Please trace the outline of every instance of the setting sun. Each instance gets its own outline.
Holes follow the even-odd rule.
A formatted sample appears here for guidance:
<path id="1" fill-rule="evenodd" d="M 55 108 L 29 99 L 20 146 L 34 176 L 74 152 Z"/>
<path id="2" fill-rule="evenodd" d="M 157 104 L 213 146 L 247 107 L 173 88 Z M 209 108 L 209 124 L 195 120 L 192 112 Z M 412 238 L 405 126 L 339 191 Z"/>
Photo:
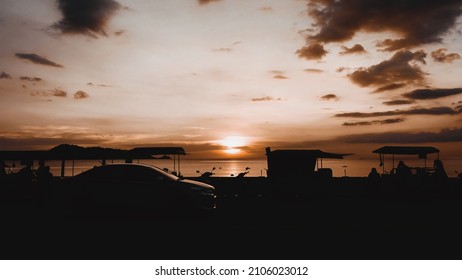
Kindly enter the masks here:
<path id="1" fill-rule="evenodd" d="M 240 149 L 232 148 L 224 150 L 225 153 L 233 155 L 240 153 L 241 151 Z"/>
<path id="2" fill-rule="evenodd" d="M 245 137 L 239 136 L 228 136 L 221 140 L 219 140 L 219 143 L 225 147 L 227 148 L 223 151 L 228 154 L 233 155 L 240 153 L 241 151 L 242 150 L 238 148 L 247 144 L 247 141 Z"/>

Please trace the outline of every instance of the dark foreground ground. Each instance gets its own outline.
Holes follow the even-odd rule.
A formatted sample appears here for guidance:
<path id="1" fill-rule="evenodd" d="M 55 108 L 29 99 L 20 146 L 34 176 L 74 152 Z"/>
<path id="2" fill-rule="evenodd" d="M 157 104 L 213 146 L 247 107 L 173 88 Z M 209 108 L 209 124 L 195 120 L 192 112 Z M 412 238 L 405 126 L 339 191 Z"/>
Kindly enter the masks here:
<path id="1" fill-rule="evenodd" d="M 85 213 L 67 212 L 46 203 L 35 194 L 22 193 L 23 198 L 11 200 L 3 196 L 0 211 L 0 259 L 462 259 L 462 198 L 458 189 L 453 189 L 449 192 L 426 193 L 422 195 L 376 190 L 358 189 L 351 191 L 337 190 L 297 195 L 267 192 L 256 181 L 245 189 L 235 188 L 233 192 L 225 186 L 218 189 L 217 210 L 207 215 L 190 211 L 177 214 L 111 209 L 102 209 Z"/>

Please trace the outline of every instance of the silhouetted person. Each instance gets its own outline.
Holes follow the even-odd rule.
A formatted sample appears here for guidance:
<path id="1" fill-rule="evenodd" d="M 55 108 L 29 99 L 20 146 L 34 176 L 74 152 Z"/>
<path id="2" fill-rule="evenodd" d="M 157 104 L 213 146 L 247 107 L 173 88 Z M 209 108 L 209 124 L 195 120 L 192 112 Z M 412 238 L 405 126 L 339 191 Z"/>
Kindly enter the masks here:
<path id="1" fill-rule="evenodd" d="M 35 178 L 36 177 L 34 172 L 32 169 L 32 162 L 27 162 L 26 164 L 16 175 L 20 183 L 24 183 L 27 184 L 32 183 Z"/>
<path id="2" fill-rule="evenodd" d="M 44 161 L 42 159 L 39 163 L 39 167 L 37 170 L 37 179 L 39 183 L 48 183 L 53 177 L 52 173 L 50 171 L 50 167 L 45 165 Z"/>
<path id="3" fill-rule="evenodd" d="M 408 177 L 408 176 L 412 175 L 412 173 L 410 167 L 407 166 L 403 161 L 399 161 L 399 163 L 396 169 L 396 175 L 402 177 Z"/>
<path id="4" fill-rule="evenodd" d="M 368 175 L 368 179 L 369 183 L 374 184 L 378 183 L 379 182 L 381 177 L 380 178 L 380 174 L 377 172 L 376 168 L 372 168 L 369 174 Z"/>

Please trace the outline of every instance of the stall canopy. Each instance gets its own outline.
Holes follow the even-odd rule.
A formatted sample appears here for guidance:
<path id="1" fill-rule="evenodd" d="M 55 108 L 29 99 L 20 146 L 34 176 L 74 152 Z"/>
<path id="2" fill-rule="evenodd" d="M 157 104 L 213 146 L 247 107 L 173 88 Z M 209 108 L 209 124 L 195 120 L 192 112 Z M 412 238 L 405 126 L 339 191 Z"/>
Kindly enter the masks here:
<path id="1" fill-rule="evenodd" d="M 380 164 L 383 168 L 383 173 L 385 173 L 384 159 L 384 155 L 392 155 L 392 168 L 394 169 L 395 164 L 394 163 L 394 155 L 417 155 L 419 159 L 424 159 L 426 168 L 426 163 L 427 155 L 435 153 L 437 154 L 437 158 L 439 158 L 439 149 L 429 146 L 385 146 L 380 148 L 373 151 L 373 153 L 379 154 L 380 160 Z"/>
<path id="2" fill-rule="evenodd" d="M 313 176 L 319 159 L 321 160 L 319 168 L 322 168 L 322 158 L 338 159 L 342 159 L 346 156 L 352 154 L 347 154 L 331 153 L 318 150 L 276 150 L 272 151 L 269 147 L 266 150 L 268 169 L 268 176 L 273 178 L 280 177 L 296 176 L 300 177 Z"/>
<path id="3" fill-rule="evenodd" d="M 25 162 L 36 160 L 62 160 L 61 171 L 61 176 L 64 176 L 65 160 L 101 160 L 103 163 L 107 160 L 124 160 L 127 162 L 137 159 L 154 159 L 154 155 L 173 155 L 174 163 L 174 171 L 177 172 L 177 166 L 179 174 L 180 162 L 180 155 L 186 155 L 185 150 L 181 147 L 139 147 L 128 150 L 117 149 L 97 147 L 83 147 L 75 145 L 63 144 L 48 150 L 16 151 L 0 151 L 0 160 L 18 160 Z"/>

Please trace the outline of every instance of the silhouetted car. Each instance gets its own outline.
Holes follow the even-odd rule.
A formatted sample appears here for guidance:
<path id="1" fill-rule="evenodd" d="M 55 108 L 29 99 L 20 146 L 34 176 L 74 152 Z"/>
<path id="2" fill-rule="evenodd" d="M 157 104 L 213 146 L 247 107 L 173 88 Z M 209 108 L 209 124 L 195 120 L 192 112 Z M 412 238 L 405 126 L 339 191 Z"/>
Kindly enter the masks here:
<path id="1" fill-rule="evenodd" d="M 95 167 L 71 178 L 69 184 L 74 190 L 74 204 L 85 207 L 86 205 L 95 206 L 116 206 L 152 209 L 197 209 L 210 210 L 215 208 L 215 188 L 208 184 L 191 180 L 182 179 L 155 166 L 138 164 L 112 164 Z"/>

